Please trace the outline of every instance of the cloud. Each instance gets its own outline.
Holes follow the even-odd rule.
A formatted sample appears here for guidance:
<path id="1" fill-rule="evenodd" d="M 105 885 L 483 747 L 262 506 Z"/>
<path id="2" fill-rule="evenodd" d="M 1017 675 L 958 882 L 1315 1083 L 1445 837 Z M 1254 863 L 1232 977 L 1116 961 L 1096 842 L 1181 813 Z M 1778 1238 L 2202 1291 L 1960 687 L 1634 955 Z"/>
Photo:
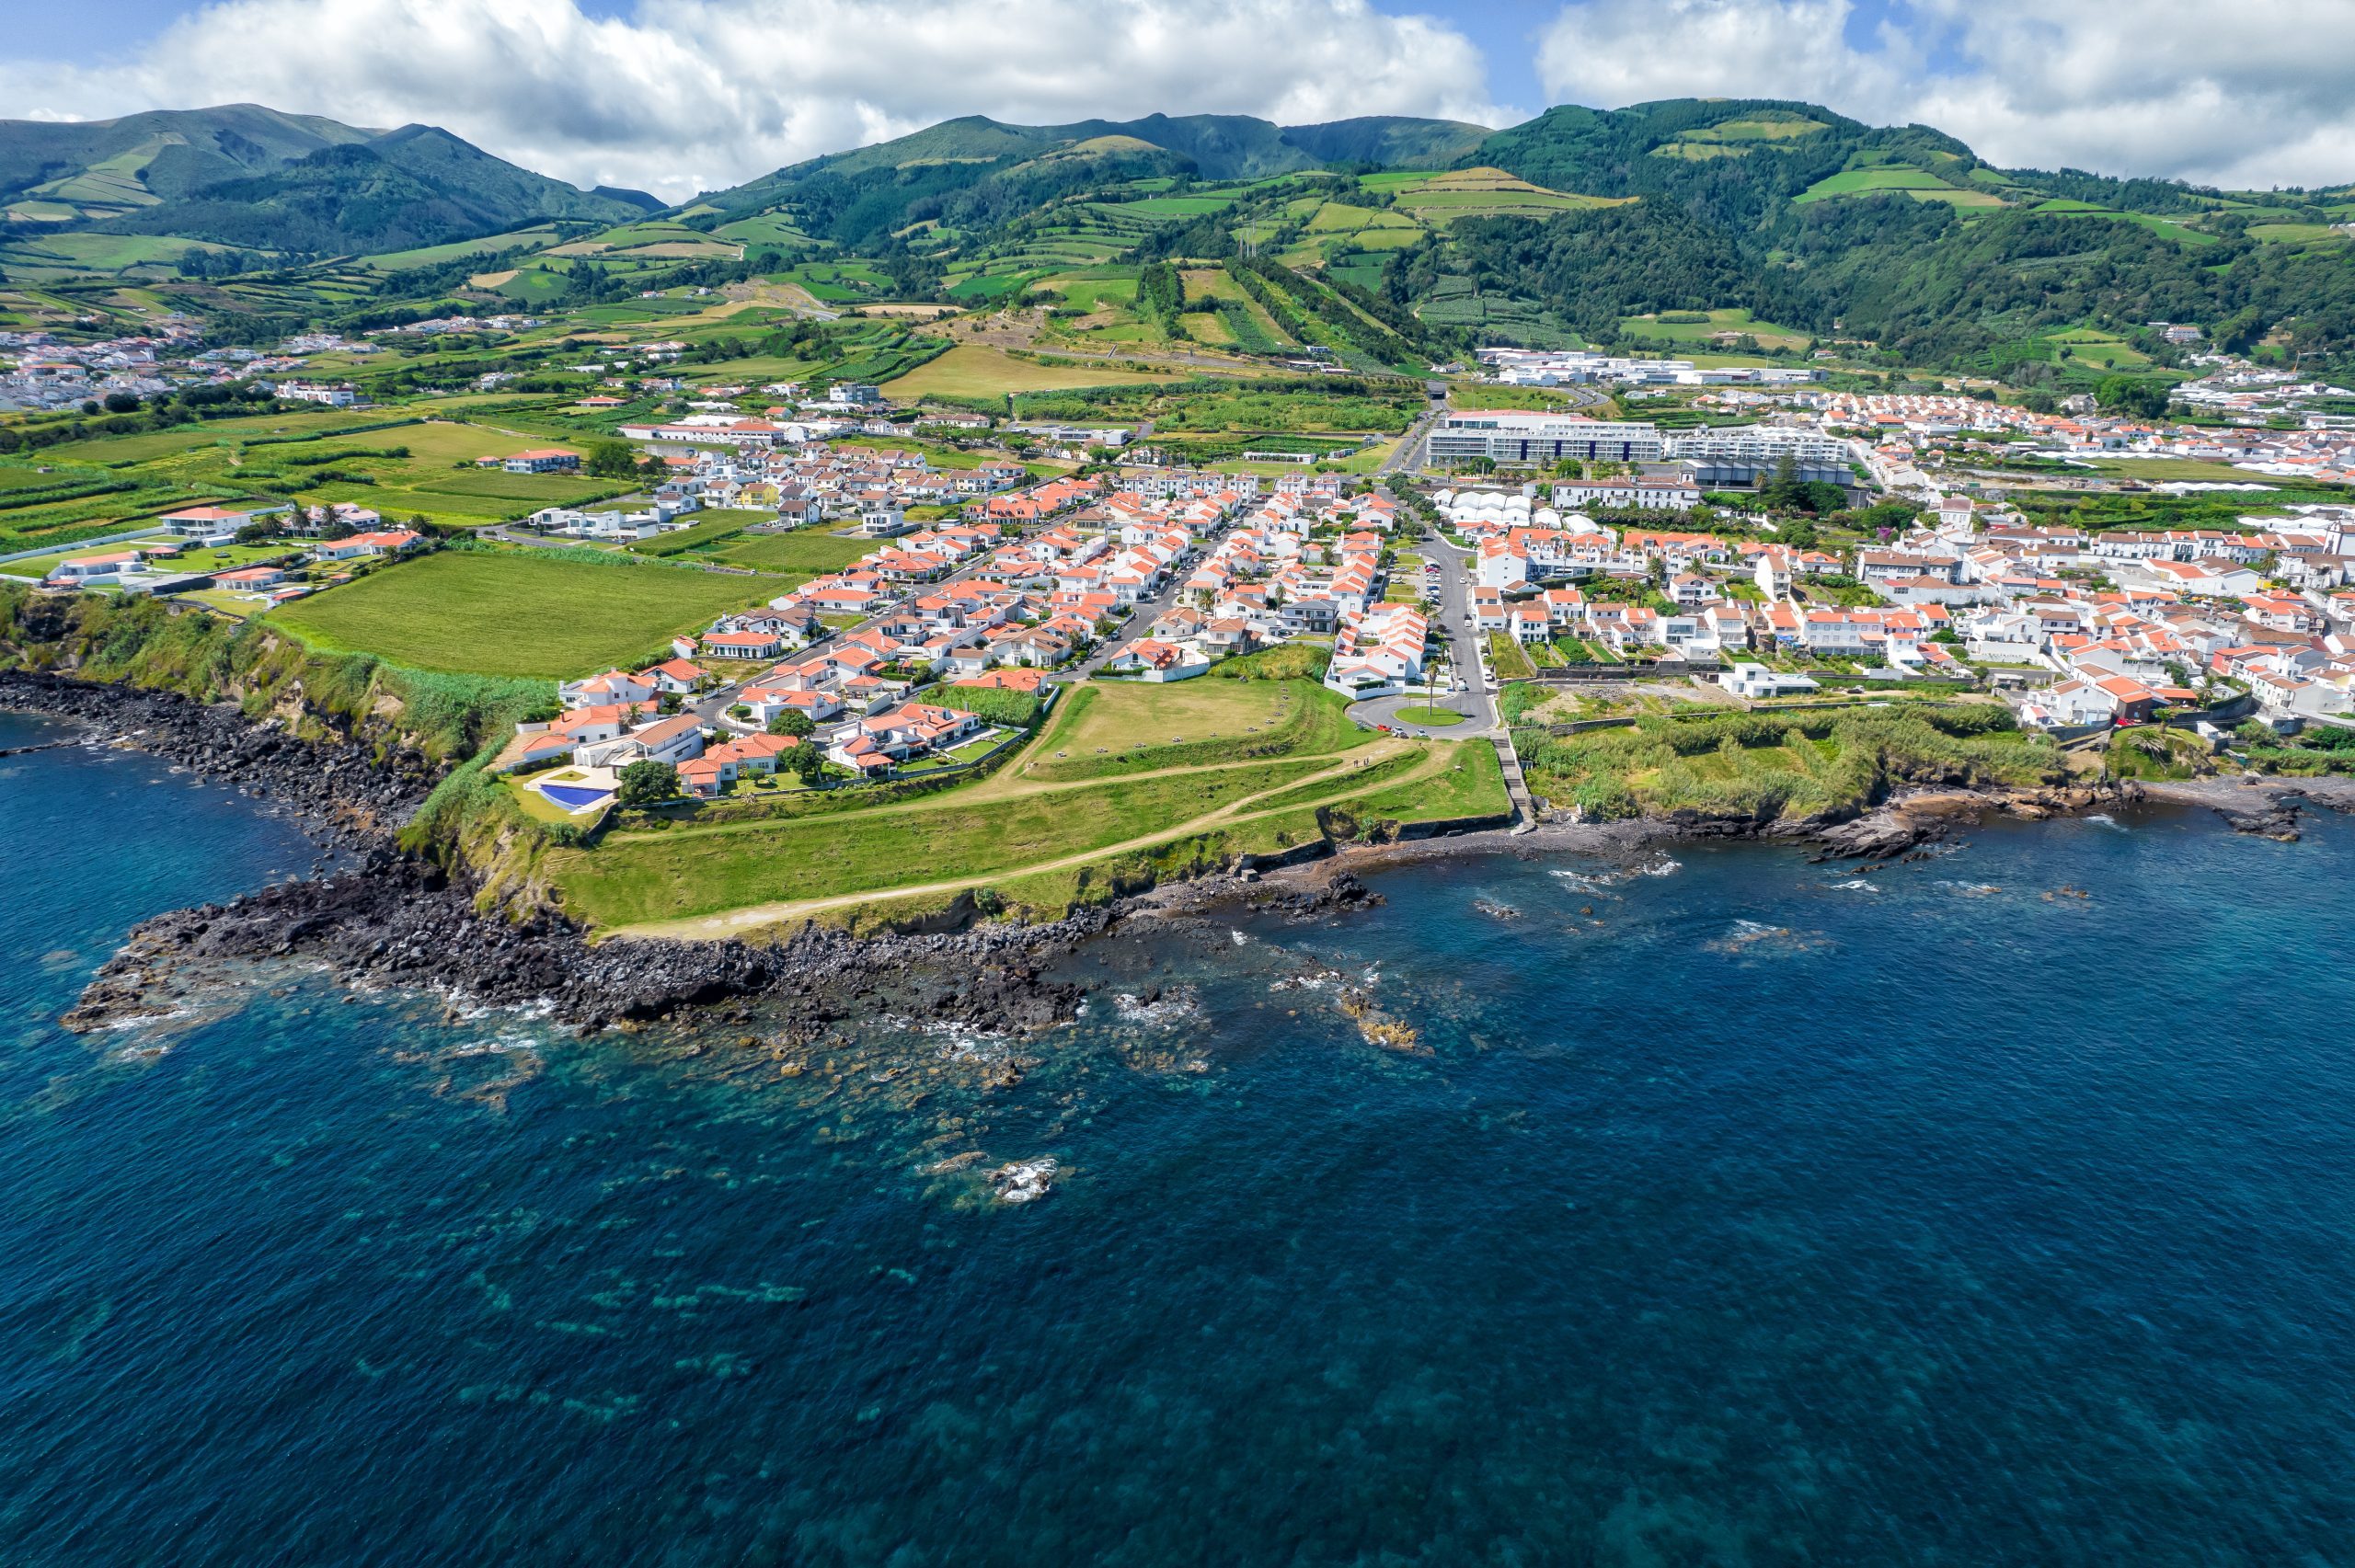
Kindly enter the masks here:
<path id="1" fill-rule="evenodd" d="M 1956 135 L 2000 166 L 2077 166 L 2117 175 L 2154 175 L 2229 186 L 2322 185 L 2355 180 L 2355 105 L 2344 86 L 2355 66 L 2355 7 L 2341 0 L 2140 0 L 2135 4 L 2052 6 L 2049 0 L 1889 0 L 1870 12 L 1850 0 L 1575 0 L 1542 33 L 1537 62 L 1542 83 L 1554 98 L 1606 107 L 1685 95 L 1806 98 L 1873 123 L 1925 123 Z"/>
<path id="2" fill-rule="evenodd" d="M 1493 121 L 1481 54 L 1460 31 L 1430 17 L 1384 16 L 1363 0 L 643 0 L 624 18 L 585 16 L 571 0 L 224 0 L 184 17 L 121 63 L 93 66 L 0 63 L 0 96 L 19 118 L 85 118 L 242 100 L 386 128 L 413 120 L 439 124 L 505 158 L 578 183 L 636 186 L 674 198 L 738 182 L 786 164 L 972 113 L 1022 123 L 1200 112 L 1256 114 L 1290 124 L 1393 112 Z"/>

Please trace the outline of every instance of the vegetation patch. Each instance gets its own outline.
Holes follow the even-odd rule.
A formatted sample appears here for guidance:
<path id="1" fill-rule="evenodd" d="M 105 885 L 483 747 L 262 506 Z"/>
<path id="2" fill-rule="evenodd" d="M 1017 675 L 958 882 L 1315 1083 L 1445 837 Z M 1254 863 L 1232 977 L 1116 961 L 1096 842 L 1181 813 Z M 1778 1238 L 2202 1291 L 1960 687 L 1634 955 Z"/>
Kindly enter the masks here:
<path id="1" fill-rule="evenodd" d="M 696 570 L 617 559 L 571 560 L 543 555 L 468 550 L 443 552 L 379 569 L 350 584 L 293 601 L 271 612 L 269 618 L 322 651 L 368 653 L 418 670 L 484 675 L 567 678 L 639 659 L 680 633 L 699 631 L 718 614 L 764 601 L 775 585 Z"/>

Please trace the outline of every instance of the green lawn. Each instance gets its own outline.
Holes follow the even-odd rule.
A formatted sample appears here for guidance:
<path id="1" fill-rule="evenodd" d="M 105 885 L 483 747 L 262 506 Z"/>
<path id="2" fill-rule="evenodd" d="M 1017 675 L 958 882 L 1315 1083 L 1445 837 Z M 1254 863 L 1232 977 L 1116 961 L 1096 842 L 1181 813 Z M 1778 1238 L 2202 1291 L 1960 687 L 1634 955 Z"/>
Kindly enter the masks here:
<path id="1" fill-rule="evenodd" d="M 1468 715 L 1442 707 L 1421 704 L 1412 704 L 1400 709 L 1397 715 L 1403 722 L 1428 727 L 1449 727 L 1468 721 Z"/>
<path id="2" fill-rule="evenodd" d="M 441 553 L 375 572 L 351 584 L 303 599 L 272 612 L 270 619 L 323 650 L 372 652 L 394 663 L 429 670 L 488 675 L 562 678 L 582 675 L 644 656 L 675 634 L 701 629 L 718 613 L 764 601 L 775 593 L 775 583 L 652 564 L 636 567 L 472 551 Z"/>
<path id="3" fill-rule="evenodd" d="M 1500 633 L 1489 633 L 1487 639 L 1491 669 L 1499 680 L 1526 679 L 1534 675 L 1534 669 L 1527 654 L 1515 640 Z"/>
<path id="4" fill-rule="evenodd" d="M 959 792 L 860 812 L 828 811 L 742 826 L 612 833 L 592 851 L 555 851 L 547 864 L 569 913 L 603 928 L 687 917 L 762 903 L 825 897 L 992 874 L 1136 839 L 1317 770 L 1314 761 L 1272 761 L 1263 766 L 1147 780 L 1125 780 L 1001 799 L 984 799 Z"/>
<path id="5" fill-rule="evenodd" d="M 1204 678 L 1176 684 L 1115 682 L 1080 687 L 1067 694 L 1041 741 L 1022 766 L 1023 776 L 1043 780 L 1071 780 L 1233 761 L 1254 755 L 1307 756 L 1338 753 L 1365 743 L 1367 737 L 1345 718 L 1346 701 L 1319 684 L 1293 681 L 1243 681 Z"/>
<path id="6" fill-rule="evenodd" d="M 766 571 L 815 575 L 841 570 L 878 548 L 881 542 L 839 536 L 814 526 L 781 533 L 741 533 L 712 552 L 718 559 Z"/>
<path id="7" fill-rule="evenodd" d="M 751 523 L 775 521 L 773 510 L 714 509 L 691 514 L 695 521 L 686 528 L 658 534 L 651 539 L 634 542 L 623 547 L 634 554 L 656 556 L 672 556 L 736 538 Z"/>

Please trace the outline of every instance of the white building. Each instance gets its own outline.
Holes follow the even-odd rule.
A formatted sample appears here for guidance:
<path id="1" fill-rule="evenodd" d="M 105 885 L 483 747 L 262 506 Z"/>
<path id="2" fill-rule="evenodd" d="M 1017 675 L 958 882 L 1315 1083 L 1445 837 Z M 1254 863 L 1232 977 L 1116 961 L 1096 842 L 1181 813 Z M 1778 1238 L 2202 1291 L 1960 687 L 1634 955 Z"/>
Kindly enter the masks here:
<path id="1" fill-rule="evenodd" d="M 1427 460 L 1433 464 L 1483 458 L 1500 464 L 1552 464 L 1565 458 L 1616 462 L 1651 462 L 1661 457 L 1661 441 L 1656 427 L 1649 422 L 1598 420 L 1573 415 L 1509 410 L 1453 412 L 1444 416 L 1433 428 L 1427 441 Z"/>

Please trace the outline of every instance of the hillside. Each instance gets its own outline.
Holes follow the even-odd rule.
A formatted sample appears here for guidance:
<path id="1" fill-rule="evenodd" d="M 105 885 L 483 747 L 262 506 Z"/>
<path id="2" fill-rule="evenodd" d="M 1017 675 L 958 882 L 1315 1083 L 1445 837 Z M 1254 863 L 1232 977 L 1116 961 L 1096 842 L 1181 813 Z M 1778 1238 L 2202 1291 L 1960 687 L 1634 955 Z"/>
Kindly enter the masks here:
<path id="1" fill-rule="evenodd" d="M 281 168 L 322 149 L 367 141 L 382 133 L 317 117 L 293 115 L 248 103 L 200 109 L 152 111 L 105 120 L 80 122 L 0 120 L 0 204 L 13 222 L 67 224 L 169 201 L 203 186 Z"/>
<path id="2" fill-rule="evenodd" d="M 18 233 L 158 235 L 281 253 L 338 254 L 395 250 L 470 238 L 550 219 L 603 225 L 641 216 L 660 204 L 636 191 L 584 191 L 500 160 L 437 128 L 413 125 L 384 132 L 247 105 L 200 110 L 158 112 L 86 123 L 0 122 L 0 195 Z"/>
<path id="3" fill-rule="evenodd" d="M 174 300 L 202 314 L 248 311 L 278 322 L 372 320 L 385 308 L 604 307 L 665 286 L 764 286 L 772 307 L 827 311 L 901 301 L 1049 311 L 996 345 L 1109 356 L 1203 353 L 1235 361 L 1326 358 L 1364 373 L 1407 372 L 1495 344 L 1776 353 L 1795 361 L 1829 346 L 1842 367 L 1981 372 L 2025 389 L 2077 390 L 2094 366 L 2072 343 L 2118 343 L 2099 366 L 2164 375 L 2183 358 L 2150 324 L 2197 324 L 2210 342 L 2316 368 L 2355 357 L 2355 192 L 2207 190 L 2174 181 L 1992 166 L 1961 141 L 1927 126 L 1875 127 L 1806 102 L 1763 97 L 1667 100 L 1612 111 L 1562 105 L 1508 130 L 1400 116 L 1287 127 L 1252 116 L 1189 115 L 1023 126 L 973 115 L 797 164 L 665 211 L 639 192 L 580 189 L 514 166 L 431 126 L 378 132 L 244 105 L 66 126 L 0 122 L 0 193 L 15 220 L 0 241 L 0 271 L 48 284 L 75 278 L 201 282 Z M 934 338 L 839 362 L 884 376 L 941 350 Z M 385 257 L 360 269 L 322 258 Z"/>
<path id="4" fill-rule="evenodd" d="M 806 161 L 741 186 L 698 197 L 684 212 L 736 219 L 774 209 L 789 210 L 802 231 L 847 245 L 871 244 L 914 223 L 937 222 L 962 228 L 999 221 L 1074 191 L 1120 180 L 1162 176 L 1221 180 L 1257 179 L 1341 164 L 1431 169 L 1444 167 L 1481 143 L 1485 127 L 1401 117 L 1372 117 L 1290 129 L 1252 117 L 1152 115 L 1133 121 L 1089 120 L 1057 126 L 1008 125 L 979 116 L 947 121 L 896 140 Z"/>

